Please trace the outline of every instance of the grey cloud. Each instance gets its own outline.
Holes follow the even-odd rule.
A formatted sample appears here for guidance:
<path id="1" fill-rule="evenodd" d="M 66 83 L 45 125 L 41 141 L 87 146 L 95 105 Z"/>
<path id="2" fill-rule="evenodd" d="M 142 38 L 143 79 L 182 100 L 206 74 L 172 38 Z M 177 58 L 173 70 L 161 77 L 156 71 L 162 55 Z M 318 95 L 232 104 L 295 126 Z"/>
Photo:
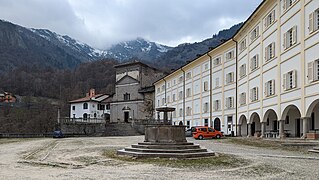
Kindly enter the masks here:
<path id="1" fill-rule="evenodd" d="M 47 28 L 58 33 L 63 33 L 99 48 L 104 48 L 114 43 L 125 40 L 133 39 L 137 37 L 143 37 L 153 41 L 171 45 L 176 45 L 185 41 L 199 41 L 209 37 L 216 33 L 221 29 L 227 28 L 246 19 L 259 4 L 261 0 L 221 0 L 136 0 L 68 0 L 48 0 L 44 1 L 40 0 L 0 0 L 0 18 L 11 21 L 26 26 Z"/>

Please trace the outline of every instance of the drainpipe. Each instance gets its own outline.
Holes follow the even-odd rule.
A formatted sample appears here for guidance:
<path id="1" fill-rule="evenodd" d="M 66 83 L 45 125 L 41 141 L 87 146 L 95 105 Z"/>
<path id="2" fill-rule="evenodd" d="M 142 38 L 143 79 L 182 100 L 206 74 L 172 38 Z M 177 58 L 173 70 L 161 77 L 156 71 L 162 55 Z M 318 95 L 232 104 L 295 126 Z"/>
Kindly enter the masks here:
<path id="1" fill-rule="evenodd" d="M 236 79 L 235 86 L 236 84 L 235 91 L 236 92 L 235 95 L 236 109 L 235 116 L 236 120 L 235 118 L 236 128 L 236 137 L 238 134 L 238 103 L 237 105 L 238 99 L 238 75 L 237 70 L 238 72 L 237 68 L 238 70 L 238 43 L 233 37 L 232 40 L 233 41 L 236 43 L 236 59 L 235 57 L 236 64 L 235 62 L 236 66 Z"/>
<path id="2" fill-rule="evenodd" d="M 208 55 L 210 59 L 210 123 L 212 128 L 213 126 L 213 122 L 212 115 L 213 117 L 212 109 L 213 105 L 212 107 L 212 99 L 213 101 L 212 94 L 212 56 L 207 53 L 207 57 Z"/>
<path id="3" fill-rule="evenodd" d="M 185 119 L 185 89 L 186 91 L 185 82 L 186 84 L 185 80 L 186 81 L 185 72 L 182 67 L 181 69 L 183 73 L 183 95 L 182 93 L 183 97 L 183 125 L 185 125 L 186 124 Z"/>

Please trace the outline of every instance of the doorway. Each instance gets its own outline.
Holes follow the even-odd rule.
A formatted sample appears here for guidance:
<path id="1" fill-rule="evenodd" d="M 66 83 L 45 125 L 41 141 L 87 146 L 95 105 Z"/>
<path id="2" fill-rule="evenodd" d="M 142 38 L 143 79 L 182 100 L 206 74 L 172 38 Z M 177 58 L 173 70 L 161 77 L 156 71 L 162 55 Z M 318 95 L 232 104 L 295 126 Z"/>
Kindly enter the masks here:
<path id="1" fill-rule="evenodd" d="M 296 120 L 296 137 L 301 137 L 301 133 L 300 124 L 300 118 L 299 118 L 297 119 Z"/>
<path id="2" fill-rule="evenodd" d="M 128 112 L 124 112 L 124 122 L 128 123 L 129 117 L 129 112 L 127 111 Z"/>
<path id="3" fill-rule="evenodd" d="M 218 131 L 222 130 L 221 129 L 221 123 L 219 118 L 216 118 L 214 121 L 214 129 Z"/>
<path id="4" fill-rule="evenodd" d="M 254 136 L 256 131 L 256 126 L 255 128 L 256 124 L 255 122 L 252 122 L 251 127 L 251 136 Z"/>

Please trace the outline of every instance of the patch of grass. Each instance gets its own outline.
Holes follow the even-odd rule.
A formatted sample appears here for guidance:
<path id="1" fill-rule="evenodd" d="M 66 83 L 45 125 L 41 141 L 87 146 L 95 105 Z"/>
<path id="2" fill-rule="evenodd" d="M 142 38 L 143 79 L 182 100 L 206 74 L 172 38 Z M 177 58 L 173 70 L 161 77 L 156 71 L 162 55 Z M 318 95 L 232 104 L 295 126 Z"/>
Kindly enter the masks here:
<path id="1" fill-rule="evenodd" d="M 185 168 L 204 169 L 219 168 L 232 168 L 247 165 L 248 165 L 250 161 L 239 158 L 238 158 L 233 155 L 220 154 L 216 154 L 216 156 L 202 158 L 196 159 L 187 159 L 165 158 L 136 158 L 134 157 L 117 155 L 116 150 L 106 150 L 103 154 L 105 157 L 122 161 L 136 163 L 142 163 L 151 164 L 155 165 L 168 167 Z"/>
<path id="2" fill-rule="evenodd" d="M 282 143 L 284 142 L 280 141 L 276 141 L 260 139 L 252 138 L 229 138 L 224 142 L 229 142 L 235 144 L 248 146 L 264 148 L 269 148 L 273 149 L 291 151 L 297 151 L 306 153 L 307 151 L 307 147 L 306 149 L 302 147 L 283 146 Z"/>

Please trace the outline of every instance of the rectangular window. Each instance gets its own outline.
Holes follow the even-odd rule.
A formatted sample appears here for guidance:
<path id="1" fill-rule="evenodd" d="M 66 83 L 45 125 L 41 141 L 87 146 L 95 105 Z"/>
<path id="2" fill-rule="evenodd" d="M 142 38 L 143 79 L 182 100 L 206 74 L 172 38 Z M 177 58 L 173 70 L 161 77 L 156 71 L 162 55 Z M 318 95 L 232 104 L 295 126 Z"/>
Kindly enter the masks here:
<path id="1" fill-rule="evenodd" d="M 234 72 L 229 72 L 231 73 L 226 74 L 226 84 L 230 84 L 230 83 L 234 82 Z"/>
<path id="2" fill-rule="evenodd" d="M 187 121 L 186 124 L 188 130 L 190 127 L 190 121 Z"/>
<path id="3" fill-rule="evenodd" d="M 275 57 L 275 44 L 274 42 L 270 44 L 265 48 L 265 57 L 266 61 L 268 61 Z"/>
<path id="4" fill-rule="evenodd" d="M 167 103 L 170 103 L 170 96 L 167 96 Z"/>
<path id="5" fill-rule="evenodd" d="M 242 64 L 240 67 L 239 72 L 240 77 L 243 78 L 245 75 L 246 77 L 246 64 Z"/>
<path id="6" fill-rule="evenodd" d="M 269 27 L 275 20 L 275 10 L 272 10 L 266 17 L 264 20 L 264 24 L 265 28 Z"/>
<path id="7" fill-rule="evenodd" d="M 160 88 L 158 86 L 157 91 L 157 93 L 160 93 Z"/>
<path id="8" fill-rule="evenodd" d="M 166 90 L 165 89 L 165 85 L 162 85 L 162 91 Z"/>
<path id="9" fill-rule="evenodd" d="M 251 71 L 252 71 L 256 70 L 259 66 L 259 55 L 257 54 L 251 58 L 250 63 L 250 67 Z"/>
<path id="10" fill-rule="evenodd" d="M 231 52 L 227 52 L 226 55 L 226 60 L 230 60 L 234 58 L 234 51 L 229 51 Z"/>
<path id="11" fill-rule="evenodd" d="M 221 64 L 221 58 L 219 57 L 215 59 L 214 58 L 213 63 L 214 67 L 215 67 Z"/>
<path id="12" fill-rule="evenodd" d="M 250 36 L 251 42 L 252 42 L 259 37 L 259 26 L 256 26 L 252 31 L 250 34 Z"/>
<path id="13" fill-rule="evenodd" d="M 310 33 L 311 33 L 319 29 L 319 9 L 318 9 L 313 12 L 309 14 L 309 26 L 308 28 Z"/>
<path id="14" fill-rule="evenodd" d="M 297 43 L 297 26 L 295 26 L 293 27 L 287 31 L 284 35 L 284 38 L 283 43 L 284 49 L 286 49 L 292 46 Z"/>
<path id="15" fill-rule="evenodd" d="M 221 106 L 220 101 L 221 100 L 215 100 L 213 104 L 213 109 L 216 111 L 220 110 L 220 104 Z"/>
<path id="16" fill-rule="evenodd" d="M 178 81 L 180 82 L 178 83 L 182 83 L 183 81 L 183 76 L 180 76 Z"/>
<path id="17" fill-rule="evenodd" d="M 179 117 L 183 117 L 183 109 L 181 107 L 179 110 Z"/>
<path id="18" fill-rule="evenodd" d="M 265 96 L 267 97 L 275 94 L 275 80 L 271 80 L 265 83 Z"/>
<path id="19" fill-rule="evenodd" d="M 183 99 L 183 91 L 180 91 L 179 94 L 179 100 Z"/>
<path id="20" fill-rule="evenodd" d="M 318 60 L 308 63 L 308 75 L 307 73 L 308 80 L 309 82 L 318 81 L 319 79 L 319 60 Z"/>
<path id="21" fill-rule="evenodd" d="M 215 80 L 215 88 L 218 88 L 220 86 L 219 83 L 219 79 L 218 76 Z"/>
<path id="22" fill-rule="evenodd" d="M 292 6 L 295 1 L 296 0 L 283 0 L 283 9 L 284 11 L 288 9 L 288 8 Z"/>
<path id="23" fill-rule="evenodd" d="M 176 100 L 176 96 L 177 95 L 173 94 L 173 102 L 177 101 Z"/>
<path id="24" fill-rule="evenodd" d="M 186 110 L 186 115 L 189 116 L 193 113 L 192 112 L 191 113 L 192 109 L 191 107 L 187 107 Z"/>
<path id="25" fill-rule="evenodd" d="M 240 100 L 240 105 L 245 105 L 246 103 L 246 93 L 244 92 L 240 94 L 240 99 L 239 102 Z"/>
<path id="26" fill-rule="evenodd" d="M 257 101 L 258 99 L 258 87 L 255 87 L 251 89 L 250 92 L 250 96 L 251 102 Z"/>
<path id="27" fill-rule="evenodd" d="M 283 89 L 285 90 L 289 90 L 297 87 L 297 71 L 295 70 L 293 70 L 283 75 Z"/>
<path id="28" fill-rule="evenodd" d="M 208 70 L 209 66 L 208 64 L 205 64 L 204 67 L 205 70 Z"/>
<path id="29" fill-rule="evenodd" d="M 168 82 L 168 88 L 170 88 L 170 82 Z"/>
<path id="30" fill-rule="evenodd" d="M 190 97 L 191 95 L 191 88 L 187 88 L 186 91 L 186 97 Z"/>
<path id="31" fill-rule="evenodd" d="M 229 109 L 234 108 L 234 97 L 227 97 L 226 100 L 226 108 Z"/>
<path id="32" fill-rule="evenodd" d="M 72 110 L 75 110 L 75 106 L 72 106 Z"/>
<path id="33" fill-rule="evenodd" d="M 188 72 L 186 75 L 186 79 L 189 80 L 191 77 L 191 72 Z"/>
<path id="34" fill-rule="evenodd" d="M 166 105 L 165 104 L 165 98 L 162 98 L 162 106 Z"/>
<path id="35" fill-rule="evenodd" d="M 210 103 L 206 102 L 205 101 L 203 109 L 204 113 L 207 113 L 209 110 L 209 104 Z"/>
<path id="36" fill-rule="evenodd" d="M 124 95 L 124 100 L 126 101 L 130 100 L 130 95 L 131 94 L 127 93 L 125 94 Z"/>
<path id="37" fill-rule="evenodd" d="M 241 41 L 239 47 L 240 52 L 241 52 L 247 48 L 246 41 L 246 39 L 245 39 Z"/>
<path id="38" fill-rule="evenodd" d="M 205 81 L 204 84 L 204 91 L 208 91 L 208 81 Z"/>

